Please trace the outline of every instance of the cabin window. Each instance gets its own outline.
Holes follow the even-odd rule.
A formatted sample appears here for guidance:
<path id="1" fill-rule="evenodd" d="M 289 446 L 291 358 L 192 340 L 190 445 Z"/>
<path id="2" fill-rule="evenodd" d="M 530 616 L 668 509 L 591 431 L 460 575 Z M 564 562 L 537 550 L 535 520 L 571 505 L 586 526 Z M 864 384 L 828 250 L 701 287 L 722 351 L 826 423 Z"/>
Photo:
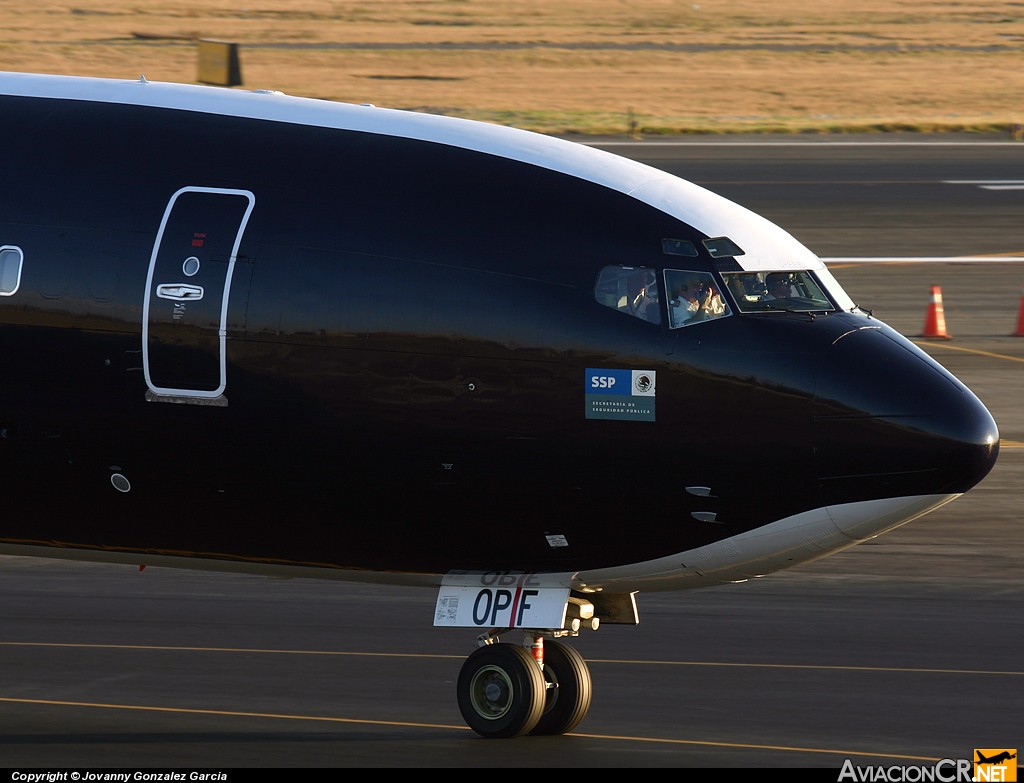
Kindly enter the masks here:
<path id="1" fill-rule="evenodd" d="M 595 297 L 599 303 L 623 313 L 656 324 L 660 324 L 661 318 L 659 285 L 656 272 L 652 269 L 643 267 L 608 266 L 601 270 L 595 288 Z"/>
<path id="2" fill-rule="evenodd" d="M 717 319 L 731 314 L 731 309 L 722 294 L 718 284 L 710 273 L 706 272 L 681 270 L 665 270 L 665 281 L 668 300 L 669 325 L 672 329 Z"/>
<path id="3" fill-rule="evenodd" d="M 835 307 L 810 271 L 794 271 L 723 273 L 723 277 L 740 311 L 746 313 L 791 312 L 834 312 Z"/>
<path id="4" fill-rule="evenodd" d="M 23 254 L 20 248 L 12 246 L 1 246 L 0 251 L 0 296 L 11 296 L 18 290 L 20 283 Z"/>

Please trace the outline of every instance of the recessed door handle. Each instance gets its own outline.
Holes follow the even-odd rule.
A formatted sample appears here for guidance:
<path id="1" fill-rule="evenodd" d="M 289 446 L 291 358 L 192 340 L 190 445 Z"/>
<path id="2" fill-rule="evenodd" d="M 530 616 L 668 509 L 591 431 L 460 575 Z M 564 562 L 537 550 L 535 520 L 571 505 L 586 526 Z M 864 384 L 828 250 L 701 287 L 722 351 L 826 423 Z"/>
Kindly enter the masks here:
<path id="1" fill-rule="evenodd" d="M 185 284 L 161 284 L 157 286 L 157 297 L 176 301 L 197 300 L 202 299 L 204 295 L 204 287 Z"/>

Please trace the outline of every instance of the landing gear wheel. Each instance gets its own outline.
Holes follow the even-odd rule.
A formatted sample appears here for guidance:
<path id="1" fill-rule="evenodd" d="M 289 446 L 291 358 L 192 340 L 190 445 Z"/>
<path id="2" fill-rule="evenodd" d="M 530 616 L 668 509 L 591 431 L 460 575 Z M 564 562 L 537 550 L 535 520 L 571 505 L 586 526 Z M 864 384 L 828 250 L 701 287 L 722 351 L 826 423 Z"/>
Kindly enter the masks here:
<path id="1" fill-rule="evenodd" d="M 459 674 L 457 689 L 458 704 L 465 721 L 473 731 L 486 738 L 510 738 L 529 733 L 538 724 L 546 703 L 545 680 L 537 663 L 529 652 L 517 645 L 503 643 L 480 647 L 467 658 Z"/>
<path id="2" fill-rule="evenodd" d="M 583 720 L 591 707 L 592 691 L 590 672 L 583 658 L 573 647 L 549 639 L 544 645 L 544 677 L 548 684 L 546 702 L 540 720 L 530 733 L 534 735 L 554 735 L 569 732 Z"/>

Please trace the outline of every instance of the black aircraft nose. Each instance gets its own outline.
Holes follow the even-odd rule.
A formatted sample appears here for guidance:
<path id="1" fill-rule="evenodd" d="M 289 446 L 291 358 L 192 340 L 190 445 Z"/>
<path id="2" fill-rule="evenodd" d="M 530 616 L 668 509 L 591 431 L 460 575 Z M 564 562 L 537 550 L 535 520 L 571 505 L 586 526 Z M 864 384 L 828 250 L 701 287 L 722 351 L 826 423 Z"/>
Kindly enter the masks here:
<path id="1" fill-rule="evenodd" d="M 869 496 L 879 498 L 958 494 L 971 489 L 989 473 L 997 458 L 999 447 L 998 426 L 982 402 L 960 381 L 911 342 L 886 326 L 856 328 L 836 340 L 819 369 L 814 406 L 816 465 L 826 504 L 850 502 Z"/>

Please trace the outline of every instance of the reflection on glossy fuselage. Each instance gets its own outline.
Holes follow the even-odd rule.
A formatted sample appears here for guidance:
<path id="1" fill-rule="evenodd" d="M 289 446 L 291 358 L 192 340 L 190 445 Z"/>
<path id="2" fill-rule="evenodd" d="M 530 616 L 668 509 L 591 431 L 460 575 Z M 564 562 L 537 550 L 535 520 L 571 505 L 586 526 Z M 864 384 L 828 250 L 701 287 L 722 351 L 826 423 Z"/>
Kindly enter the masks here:
<path id="1" fill-rule="evenodd" d="M 675 525 L 694 527 L 693 511 L 712 515 L 719 527 L 741 528 L 734 537 L 700 541 L 625 573 L 617 568 L 591 570 L 579 578 L 592 589 L 612 591 L 634 579 L 647 590 L 700 586 L 758 576 L 825 556 L 911 521 L 968 491 L 989 473 L 999 453 L 998 427 L 988 410 L 970 390 L 916 346 L 877 319 L 853 312 L 813 317 L 789 313 L 745 319 L 724 319 L 709 326 L 699 340 L 679 334 L 672 354 L 680 356 L 680 376 L 667 372 L 664 383 L 685 385 L 695 405 L 678 421 L 680 446 L 675 450 L 682 485 L 706 485 L 710 495 L 696 498 L 679 491 Z M 733 331 L 717 341 L 712 330 Z M 673 529 L 665 526 L 665 540 L 672 540 Z"/>
<path id="2" fill-rule="evenodd" d="M 938 498 L 965 492 L 987 473 L 998 453 L 996 424 L 971 392 L 893 330 L 857 310 L 814 254 L 777 226 L 706 190 L 646 166 L 566 141 L 441 117 L 207 88 L 9 75 L 0 78 L 4 116 L 11 126 L 52 130 L 10 138 L 3 157 L 10 179 L 39 185 L 32 198 L 8 198 L 0 211 L 0 243 L 17 248 L 19 287 L 0 282 L 0 333 L 8 380 L 0 388 L 0 461 L 8 485 L 5 544 L 137 562 L 202 561 L 212 566 L 435 584 L 451 570 L 594 571 L 674 558 L 676 569 L 713 544 L 747 558 L 745 538 L 839 508 L 853 539 L 880 522 L 851 523 L 858 503 L 893 501 L 884 524 Z M 594 369 L 650 377 L 647 415 L 605 418 L 586 415 L 587 372 Z M 723 297 L 699 318 L 672 319 L 668 307 L 695 281 Z M 779 306 L 743 284 L 787 269 L 788 293 L 804 302 Z M 835 550 L 824 529 L 812 535 L 820 551 Z M 634 278 L 644 283 L 644 311 L 637 311 Z M 161 156 L 133 142 L 153 138 Z"/>

